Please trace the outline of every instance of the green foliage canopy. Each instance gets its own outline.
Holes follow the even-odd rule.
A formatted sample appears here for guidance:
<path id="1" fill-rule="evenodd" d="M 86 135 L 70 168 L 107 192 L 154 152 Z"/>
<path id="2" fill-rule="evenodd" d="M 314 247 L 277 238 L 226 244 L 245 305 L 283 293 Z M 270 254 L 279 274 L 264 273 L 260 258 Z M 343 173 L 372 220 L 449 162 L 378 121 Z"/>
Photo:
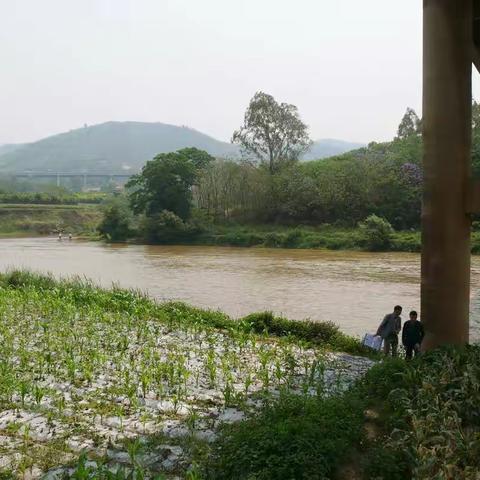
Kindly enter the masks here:
<path id="1" fill-rule="evenodd" d="M 130 196 L 131 205 L 135 213 L 145 213 L 147 217 L 165 210 L 172 212 L 183 220 L 187 219 L 190 215 L 192 195 L 192 187 L 196 182 L 198 171 L 214 159 L 207 153 L 195 148 L 188 148 L 175 152 L 158 155 L 144 166 L 141 173 L 133 177 L 127 184 L 127 188 L 131 189 Z"/>
<path id="2" fill-rule="evenodd" d="M 273 174 L 279 171 L 283 165 L 291 163 L 297 160 L 301 154 L 306 152 L 311 144 L 308 132 L 308 128 L 299 117 L 297 106 L 285 103 L 277 103 L 274 97 L 263 92 L 257 92 L 251 100 L 244 117 L 244 125 L 233 133 L 232 142 L 240 144 L 244 151 L 255 156 L 260 162 L 268 167 L 269 172 Z"/>
<path id="3" fill-rule="evenodd" d="M 132 214 L 127 202 L 124 198 L 120 197 L 114 199 L 105 206 L 103 218 L 98 228 L 99 233 L 109 240 L 114 242 L 119 241 L 123 241 L 129 238 L 132 234 Z"/>

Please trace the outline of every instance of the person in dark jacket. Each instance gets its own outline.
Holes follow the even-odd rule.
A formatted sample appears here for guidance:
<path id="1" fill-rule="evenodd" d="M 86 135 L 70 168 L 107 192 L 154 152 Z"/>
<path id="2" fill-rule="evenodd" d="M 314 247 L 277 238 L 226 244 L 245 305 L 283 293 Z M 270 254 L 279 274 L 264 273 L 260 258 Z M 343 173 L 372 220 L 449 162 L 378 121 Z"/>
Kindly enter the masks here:
<path id="1" fill-rule="evenodd" d="M 416 357 L 420 352 L 420 346 L 422 341 L 424 337 L 424 329 L 422 323 L 418 319 L 418 315 L 416 311 L 410 311 L 410 319 L 404 323 L 402 334 L 402 342 L 405 348 L 406 352 L 406 359 L 411 359 L 414 352 Z"/>
<path id="2" fill-rule="evenodd" d="M 381 336 L 384 343 L 384 353 L 388 356 L 391 351 L 392 356 L 396 356 L 398 343 L 398 335 L 401 330 L 401 317 L 402 307 L 399 305 L 395 305 L 393 313 L 387 314 L 382 321 L 377 330 L 376 335 Z"/>

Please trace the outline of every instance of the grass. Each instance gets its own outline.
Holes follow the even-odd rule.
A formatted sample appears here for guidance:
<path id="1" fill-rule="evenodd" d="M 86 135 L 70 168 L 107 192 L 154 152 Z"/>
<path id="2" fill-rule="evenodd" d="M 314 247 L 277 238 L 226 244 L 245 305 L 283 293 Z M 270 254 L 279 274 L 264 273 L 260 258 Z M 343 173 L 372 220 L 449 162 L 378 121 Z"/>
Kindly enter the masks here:
<path id="1" fill-rule="evenodd" d="M 89 205 L 10 205 L 4 204 L 0 206 L 0 236 L 26 236 L 51 234 L 59 231 L 70 232 L 74 234 L 95 234 L 97 225 L 101 218 L 101 213 L 97 206 Z"/>
<path id="2" fill-rule="evenodd" d="M 75 478 L 162 478 L 259 480 L 348 478 L 379 479 L 477 479 L 480 473 L 480 345 L 440 349 L 407 363 L 402 359 L 385 360 L 372 367 L 361 380 L 351 375 L 351 363 L 343 364 L 327 350 L 346 346 L 355 353 L 362 352 L 357 340 L 342 335 L 333 324 L 296 323 L 267 313 L 252 314 L 236 322 L 220 312 L 197 309 L 180 303 L 156 303 L 140 293 L 118 289 L 104 290 L 82 280 L 58 281 L 50 277 L 18 271 L 0 275 L 0 331 L 3 339 L 0 354 L 0 435 L 10 440 L 0 444 L 0 458 L 12 461 L 0 471 L 1 478 L 20 477 L 72 462 L 65 476 Z M 172 471 L 163 463 L 149 464 L 150 456 L 167 462 L 176 447 L 182 454 Z M 219 419 L 229 412 L 245 416 L 245 420 L 227 424 Z M 119 453 L 121 457 L 113 474 L 112 458 Z M 212 443 L 201 436 L 208 432 L 215 432 Z M 79 446 L 89 452 L 79 458 Z"/>
<path id="3" fill-rule="evenodd" d="M 107 290 L 100 288 L 89 282 L 81 279 L 63 280 L 59 282 L 49 275 L 44 275 L 18 270 L 0 275 L 0 285 L 8 288 L 33 289 L 54 293 L 57 298 L 62 298 L 78 307 L 92 306 L 116 313 L 123 312 L 135 316 L 151 316 L 177 325 L 196 326 L 219 329 L 238 334 L 263 334 L 269 336 L 283 337 L 291 341 L 302 341 L 306 344 L 323 346 L 332 350 L 339 350 L 349 353 L 376 357 L 371 350 L 363 347 L 358 339 L 342 333 L 335 323 L 291 320 L 276 316 L 269 312 L 253 313 L 236 321 L 220 311 L 209 311 L 196 308 L 180 302 L 170 302 L 159 304 L 137 291 L 119 289 Z"/>
<path id="4" fill-rule="evenodd" d="M 246 421 L 225 427 L 204 470 L 204 477 L 210 479 L 228 479 L 237 480 L 254 478 L 259 479 L 300 479 L 319 480 L 331 477 L 337 464 L 345 457 L 345 451 L 354 443 L 361 440 L 363 419 L 361 404 L 357 398 L 327 398 L 322 401 L 315 397 L 285 395 L 275 404 L 266 406 L 260 413 Z"/>
<path id="5" fill-rule="evenodd" d="M 291 227 L 279 225 L 220 225 L 211 225 L 202 231 L 188 238 L 183 237 L 178 239 L 179 244 L 216 245 L 248 247 L 287 248 L 310 249 L 353 250 L 369 250 L 362 231 L 357 228 L 344 228 L 328 225 Z M 394 232 L 388 250 L 396 251 L 419 252 L 421 245 L 419 232 L 405 231 L 407 232 Z"/>
<path id="6" fill-rule="evenodd" d="M 246 421 L 225 427 L 203 469 L 207 479 L 226 478 L 239 480 L 351 478 L 400 480 L 407 479 L 478 479 L 480 474 L 480 345 L 457 348 L 446 348 L 435 351 L 409 363 L 400 359 L 385 361 L 375 366 L 348 391 L 331 398 L 288 395 L 269 405 Z M 365 414 L 376 412 L 372 436 L 367 434 L 372 422 Z"/>
<path id="7" fill-rule="evenodd" d="M 308 249 L 323 248 L 333 250 L 369 250 L 360 229 L 356 228 L 344 228 L 327 225 L 322 225 L 315 227 L 302 226 L 294 227 L 263 225 L 247 225 L 243 226 L 218 226 L 212 231 L 200 235 L 193 243 L 250 247 L 259 246 L 274 248 L 291 248 Z M 421 231 L 394 231 L 387 251 L 402 252 L 421 252 Z M 473 254 L 480 254 L 480 231 L 472 230 L 471 250 Z"/>

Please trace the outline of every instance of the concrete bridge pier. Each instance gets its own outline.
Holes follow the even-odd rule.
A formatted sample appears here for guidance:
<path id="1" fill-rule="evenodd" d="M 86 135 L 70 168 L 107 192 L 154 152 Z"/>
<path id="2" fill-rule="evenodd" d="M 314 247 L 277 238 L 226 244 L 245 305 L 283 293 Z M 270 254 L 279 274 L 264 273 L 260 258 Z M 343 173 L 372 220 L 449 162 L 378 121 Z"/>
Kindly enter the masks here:
<path id="1" fill-rule="evenodd" d="M 473 49 L 473 0 L 423 0 L 423 90 L 424 188 L 422 216 L 421 312 L 426 332 L 422 348 L 428 350 L 443 344 L 462 344 L 468 342 L 469 331 L 470 253 L 470 222 L 467 205 L 470 184 L 471 114 L 472 93 L 471 84 Z"/>

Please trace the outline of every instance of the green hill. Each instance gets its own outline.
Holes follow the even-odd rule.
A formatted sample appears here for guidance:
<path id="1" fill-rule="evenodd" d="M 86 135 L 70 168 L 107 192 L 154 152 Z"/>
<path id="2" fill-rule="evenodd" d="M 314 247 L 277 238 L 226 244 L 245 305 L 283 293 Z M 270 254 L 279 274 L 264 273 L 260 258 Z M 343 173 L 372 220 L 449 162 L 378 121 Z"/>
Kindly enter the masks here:
<path id="1" fill-rule="evenodd" d="M 173 151 L 185 147 L 193 146 L 207 151 L 214 156 L 230 156 L 235 154 L 237 150 L 235 146 L 214 139 L 193 129 L 158 123 L 124 122 L 108 122 L 103 124 L 78 129 L 46 138 L 36 142 L 24 145 L 10 152 L 0 155 L 0 169 L 5 172 L 42 171 L 81 172 L 83 171 L 113 173 L 137 171 L 149 160 L 159 153 Z"/>
<path id="2" fill-rule="evenodd" d="M 213 156 L 234 158 L 239 156 L 238 146 L 217 140 L 194 129 L 159 123 L 129 122 L 108 122 L 101 124 L 77 129 L 40 140 L 29 144 L 0 146 L 0 173 L 7 173 L 31 171 L 44 173 L 49 172 L 74 173 L 92 172 L 109 174 L 135 172 L 139 171 L 145 163 L 159 153 L 173 151 L 186 147 L 195 147 L 205 150 Z M 322 158 L 341 153 L 362 146 L 359 144 L 327 139 L 315 142 L 310 151 L 303 159 Z"/>

